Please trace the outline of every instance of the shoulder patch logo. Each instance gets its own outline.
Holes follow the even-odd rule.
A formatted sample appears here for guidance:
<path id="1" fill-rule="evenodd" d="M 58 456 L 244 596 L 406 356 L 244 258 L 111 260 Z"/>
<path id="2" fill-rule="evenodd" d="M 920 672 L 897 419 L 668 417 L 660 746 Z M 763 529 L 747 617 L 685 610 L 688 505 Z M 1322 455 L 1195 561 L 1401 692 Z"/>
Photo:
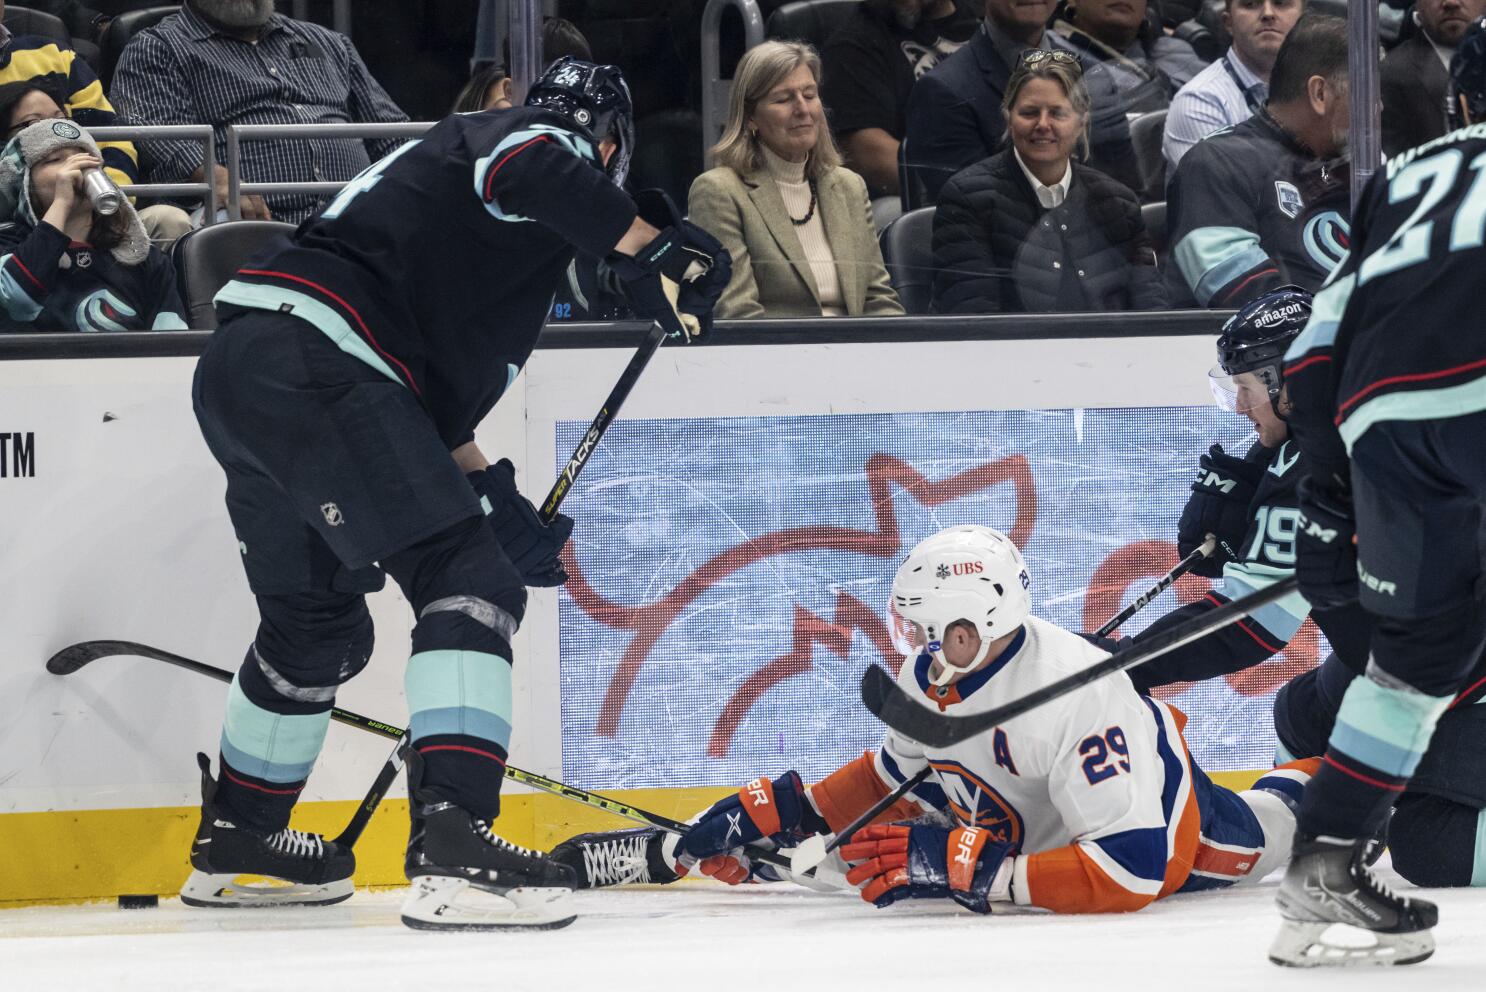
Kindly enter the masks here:
<path id="1" fill-rule="evenodd" d="M 1275 181 L 1275 186 L 1278 208 L 1288 217 L 1293 219 L 1298 216 L 1303 206 L 1303 201 L 1297 186 L 1287 181 Z"/>
<path id="2" fill-rule="evenodd" d="M 328 502 L 321 505 L 320 509 L 324 518 L 328 525 L 334 527 L 344 524 L 344 517 L 341 510 L 335 502 Z"/>

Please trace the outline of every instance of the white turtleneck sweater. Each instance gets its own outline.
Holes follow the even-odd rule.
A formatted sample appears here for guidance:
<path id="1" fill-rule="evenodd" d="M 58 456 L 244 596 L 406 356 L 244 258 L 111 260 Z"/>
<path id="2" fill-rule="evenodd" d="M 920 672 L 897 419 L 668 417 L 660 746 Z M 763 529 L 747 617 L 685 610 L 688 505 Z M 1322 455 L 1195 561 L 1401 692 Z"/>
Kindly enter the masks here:
<path id="1" fill-rule="evenodd" d="M 794 226 L 815 280 L 824 316 L 841 316 L 847 313 L 834 254 L 827 238 L 819 203 L 808 223 Z M 811 193 L 805 174 L 805 163 L 788 162 L 761 144 L 768 171 L 777 184 L 787 211 L 792 219 L 804 218 L 810 209 Z"/>

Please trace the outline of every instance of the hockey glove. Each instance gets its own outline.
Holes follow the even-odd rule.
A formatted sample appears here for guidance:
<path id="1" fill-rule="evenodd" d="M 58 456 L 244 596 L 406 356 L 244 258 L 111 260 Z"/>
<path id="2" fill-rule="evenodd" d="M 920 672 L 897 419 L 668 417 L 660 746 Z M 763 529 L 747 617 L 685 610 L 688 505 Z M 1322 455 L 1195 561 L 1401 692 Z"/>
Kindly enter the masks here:
<path id="1" fill-rule="evenodd" d="M 712 329 L 712 311 L 731 278 L 731 258 L 719 242 L 707 232 L 683 219 L 667 195 L 655 189 L 636 193 L 635 200 L 640 217 L 661 230 L 654 240 L 632 258 L 621 254 L 612 255 L 608 260 L 638 316 L 660 322 L 673 338 L 689 340 Z"/>
<path id="2" fill-rule="evenodd" d="M 1214 578 L 1221 577 L 1225 562 L 1242 560 L 1241 548 L 1252 518 L 1251 505 L 1266 466 L 1227 454 L 1220 444 L 1214 444 L 1201 459 L 1198 473 L 1191 487 L 1192 494 L 1181 515 L 1178 526 L 1178 555 L 1184 558 L 1204 543 L 1209 533 L 1218 537 L 1217 550 L 1190 570 L 1193 574 Z"/>
<path id="3" fill-rule="evenodd" d="M 1299 512 L 1296 547 L 1297 553 L 1296 574 L 1300 591 L 1314 610 L 1336 609 L 1358 601 L 1357 554 L 1355 540 L 1355 523 L 1350 492 L 1340 485 L 1329 485 L 1308 476 L 1299 483 L 1297 501 Z"/>
<path id="4" fill-rule="evenodd" d="M 994 840 L 982 829 L 964 827 L 951 829 L 931 826 L 873 825 L 860 830 L 841 850 L 846 862 L 859 862 L 848 873 L 846 879 L 860 888 L 863 899 L 881 908 L 903 898 L 948 898 L 977 913 L 991 913 L 991 903 L 1010 901 L 1011 860 L 1012 845 Z"/>
<path id="5" fill-rule="evenodd" d="M 682 842 L 677 861 L 684 867 L 696 866 L 700 872 L 730 884 L 737 884 L 755 876 L 772 881 L 784 877 L 768 866 L 752 865 L 743 846 L 770 840 L 774 847 L 793 846 L 810 835 L 827 832 L 830 828 L 806 797 L 804 785 L 798 773 L 792 770 L 771 781 L 760 777 L 742 787 L 737 794 L 716 803 L 698 818 Z"/>
<path id="6" fill-rule="evenodd" d="M 482 471 L 466 475 L 476 492 L 488 506 L 486 519 L 506 555 L 519 572 L 525 585 L 535 587 L 549 587 L 563 585 L 569 577 L 558 558 L 573 529 L 573 520 L 559 512 L 550 524 L 543 523 L 535 508 L 517 489 L 514 479 L 514 467 L 508 459 L 502 459 Z"/>

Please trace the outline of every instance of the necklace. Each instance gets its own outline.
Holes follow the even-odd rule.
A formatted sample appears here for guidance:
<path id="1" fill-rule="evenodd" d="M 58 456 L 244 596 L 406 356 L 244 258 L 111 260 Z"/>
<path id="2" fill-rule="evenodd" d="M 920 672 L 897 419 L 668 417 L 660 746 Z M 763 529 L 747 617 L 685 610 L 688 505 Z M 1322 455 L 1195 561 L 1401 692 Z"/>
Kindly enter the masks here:
<path id="1" fill-rule="evenodd" d="M 815 178 L 809 178 L 808 183 L 811 195 L 809 205 L 807 212 L 803 218 L 797 219 L 791 215 L 790 219 L 793 225 L 797 226 L 802 226 L 810 222 L 815 212 L 817 204 L 817 184 Z"/>

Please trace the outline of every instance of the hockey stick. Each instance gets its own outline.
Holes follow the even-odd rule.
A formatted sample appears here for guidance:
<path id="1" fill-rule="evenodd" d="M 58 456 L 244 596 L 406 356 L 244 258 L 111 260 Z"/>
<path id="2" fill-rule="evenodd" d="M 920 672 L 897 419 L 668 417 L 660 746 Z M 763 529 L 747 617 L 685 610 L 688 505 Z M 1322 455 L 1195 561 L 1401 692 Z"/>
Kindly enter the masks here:
<path id="1" fill-rule="evenodd" d="M 540 510 L 543 520 L 550 523 L 557 513 L 558 508 L 643 371 L 661 344 L 667 332 L 660 322 L 656 321 L 624 370 L 564 468 L 559 474 Z"/>
<path id="2" fill-rule="evenodd" d="M 1096 637 L 1107 637 L 1138 611 L 1143 608 L 1199 563 L 1213 553 L 1217 545 L 1217 536 L 1211 533 L 1206 535 L 1204 542 L 1184 558 L 1150 588 L 1102 626 L 1095 633 Z"/>
<path id="3" fill-rule="evenodd" d="M 99 640 L 76 643 L 59 651 L 47 661 L 47 670 L 58 675 L 69 675 L 101 657 L 134 656 L 160 661 L 227 683 L 233 680 L 233 672 L 146 645 L 130 641 Z M 591 792 L 536 773 L 508 765 L 504 776 L 513 781 L 638 822 L 683 835 L 691 828 L 687 824 L 602 795 Z M 400 768 L 405 750 L 406 730 L 335 706 L 331 711 L 332 720 L 384 737 L 400 740 L 399 750 L 387 762 L 352 822 L 359 825 L 355 836 L 348 840 L 336 839 L 336 843 L 354 843 Z M 791 865 L 789 859 L 773 852 L 750 849 L 750 857 L 786 869 Z"/>
<path id="4" fill-rule="evenodd" d="M 932 747 L 946 747 L 975 736 L 1105 676 L 1137 666 L 1197 640 L 1247 616 L 1260 607 L 1276 601 L 1298 588 L 1294 575 L 1233 601 L 1208 613 L 1160 633 L 1138 647 L 1117 651 L 1105 660 L 1034 691 L 1021 698 L 980 714 L 959 717 L 932 712 L 895 684 L 894 678 L 875 664 L 864 673 L 860 688 L 862 701 L 870 711 L 890 727 L 909 738 Z"/>
<path id="5" fill-rule="evenodd" d="M 791 858 L 793 874 L 803 874 L 820 863 L 864 826 L 870 823 L 928 777 L 932 767 L 928 765 L 902 783 L 842 829 L 829 844 L 811 842 L 824 839 L 819 837 L 809 838 L 797 848 Z M 1192 551 L 1150 588 L 1096 631 L 1095 636 L 1106 637 L 1202 560 L 1210 556 L 1217 547 L 1216 535 L 1208 534 L 1202 545 Z"/>

